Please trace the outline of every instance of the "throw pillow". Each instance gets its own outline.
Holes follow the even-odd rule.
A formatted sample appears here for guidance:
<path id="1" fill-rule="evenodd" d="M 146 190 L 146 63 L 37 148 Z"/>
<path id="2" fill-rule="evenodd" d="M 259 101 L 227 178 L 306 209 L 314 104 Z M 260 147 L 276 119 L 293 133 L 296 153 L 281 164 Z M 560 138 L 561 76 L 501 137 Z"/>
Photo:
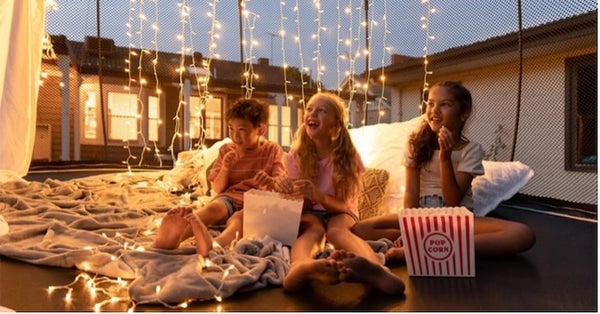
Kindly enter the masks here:
<path id="1" fill-rule="evenodd" d="M 472 187 L 474 206 L 474 214 L 477 216 L 485 216 L 496 208 L 502 201 L 510 199 L 513 196 L 533 177 L 534 171 L 528 166 L 518 161 L 508 162 L 502 162 L 483 160 L 484 174 L 480 176 L 475 177 L 472 183 Z"/>
<path id="2" fill-rule="evenodd" d="M 359 217 L 361 220 L 381 214 L 380 210 L 380 206 L 388 185 L 389 179 L 389 173 L 384 169 L 368 168 L 361 178 L 361 183 L 358 198 L 358 205 Z"/>

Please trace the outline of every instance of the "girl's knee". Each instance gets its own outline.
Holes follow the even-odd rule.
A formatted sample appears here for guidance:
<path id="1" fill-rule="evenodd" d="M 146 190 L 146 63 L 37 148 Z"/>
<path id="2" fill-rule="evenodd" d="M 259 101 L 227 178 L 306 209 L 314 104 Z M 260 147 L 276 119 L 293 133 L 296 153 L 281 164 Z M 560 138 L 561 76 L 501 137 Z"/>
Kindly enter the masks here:
<path id="1" fill-rule="evenodd" d="M 306 228 L 302 231 L 302 235 L 314 239 L 320 239 L 325 237 L 326 233 L 324 228 L 317 226 L 311 226 L 307 228 Z"/>
<path id="2" fill-rule="evenodd" d="M 201 221 L 207 225 L 213 225 L 224 224 L 228 218 L 227 207 L 222 203 L 215 202 L 211 202 L 197 211 L 195 213 Z"/>
<path id="3" fill-rule="evenodd" d="M 520 247 L 520 252 L 526 251 L 533 247 L 536 242 L 536 236 L 532 229 L 528 226 L 524 224 L 519 223 L 513 227 L 513 231 L 518 242 Z"/>
<path id="4" fill-rule="evenodd" d="M 239 211 L 234 212 L 229 219 L 231 220 L 238 221 L 243 221 L 243 211 L 241 210 L 237 210 Z"/>
<path id="5" fill-rule="evenodd" d="M 351 228 L 337 227 L 331 227 L 327 229 L 326 236 L 329 241 L 335 244 L 345 240 L 351 238 L 352 233 L 350 229 Z"/>

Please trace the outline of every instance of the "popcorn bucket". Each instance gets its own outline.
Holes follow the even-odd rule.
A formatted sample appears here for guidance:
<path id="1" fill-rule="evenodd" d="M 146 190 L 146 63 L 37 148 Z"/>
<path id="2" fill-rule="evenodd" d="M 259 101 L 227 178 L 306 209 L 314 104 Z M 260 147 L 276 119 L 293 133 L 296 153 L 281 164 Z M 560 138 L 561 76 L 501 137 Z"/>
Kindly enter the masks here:
<path id="1" fill-rule="evenodd" d="M 475 277 L 473 213 L 464 207 L 441 207 L 439 208 L 419 208 L 401 209 L 398 214 L 408 272 L 410 276 L 435 276 L 458 277 Z"/>
<path id="2" fill-rule="evenodd" d="M 285 245 L 291 245 L 296 239 L 298 235 L 300 219 L 303 205 L 303 199 L 292 199 L 282 194 L 274 192 L 252 189 L 244 193 L 243 237 L 247 238 L 249 237 L 262 238 L 267 235 L 272 238 L 281 242 Z"/>

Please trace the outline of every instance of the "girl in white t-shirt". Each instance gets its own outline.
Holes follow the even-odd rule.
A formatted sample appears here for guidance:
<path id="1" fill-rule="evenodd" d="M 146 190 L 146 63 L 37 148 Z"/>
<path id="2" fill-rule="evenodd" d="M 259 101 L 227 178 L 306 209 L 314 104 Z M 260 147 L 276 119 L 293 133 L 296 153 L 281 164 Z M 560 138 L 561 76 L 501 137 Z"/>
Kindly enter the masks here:
<path id="1" fill-rule="evenodd" d="M 484 151 L 479 143 L 472 142 L 463 136 L 462 131 L 472 109 L 472 99 L 470 91 L 457 82 L 446 81 L 434 85 L 429 88 L 423 123 L 421 127 L 411 135 L 404 156 L 405 180 L 404 208 L 462 206 L 472 209 L 471 183 L 475 176 L 483 174 L 482 162 Z M 475 217 L 474 224 L 475 251 L 477 256 L 492 256 L 514 254 L 527 250 L 535 244 L 535 235 L 529 227 L 523 224 L 489 217 Z M 397 213 L 362 220 L 353 227 L 353 232 L 367 240 L 375 240 L 386 238 L 396 241 L 398 247 L 388 250 L 386 257 L 388 262 L 399 259 L 404 259 L 404 251 L 401 245 L 400 231 Z"/>

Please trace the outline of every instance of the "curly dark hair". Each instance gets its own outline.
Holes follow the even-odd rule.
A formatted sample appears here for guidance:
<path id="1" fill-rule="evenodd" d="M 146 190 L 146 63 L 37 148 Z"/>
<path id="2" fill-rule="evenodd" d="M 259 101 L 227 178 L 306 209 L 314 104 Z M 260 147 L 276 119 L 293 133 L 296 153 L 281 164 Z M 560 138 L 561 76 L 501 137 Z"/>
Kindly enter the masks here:
<path id="1" fill-rule="evenodd" d="M 246 98 L 239 98 L 229 107 L 226 113 L 226 121 L 237 118 L 238 119 L 245 119 L 250 121 L 254 127 L 258 127 L 262 124 L 267 124 L 269 119 L 269 104 L 264 101 L 258 99 Z"/>
<path id="2" fill-rule="evenodd" d="M 420 167 L 432 159 L 434 150 L 439 149 L 438 144 L 437 135 L 430 127 L 426 119 L 424 119 L 421 125 L 416 131 L 412 133 L 409 139 L 410 151 L 410 156 L 414 159 L 416 167 Z M 442 81 L 431 86 L 430 89 L 433 87 L 446 87 L 460 106 L 460 114 L 464 113 L 472 110 L 472 97 L 470 91 L 461 84 L 461 83 L 453 81 Z M 464 122 L 458 130 L 461 135 L 464 124 Z M 428 90 L 425 94 L 425 102 L 428 97 Z"/>

